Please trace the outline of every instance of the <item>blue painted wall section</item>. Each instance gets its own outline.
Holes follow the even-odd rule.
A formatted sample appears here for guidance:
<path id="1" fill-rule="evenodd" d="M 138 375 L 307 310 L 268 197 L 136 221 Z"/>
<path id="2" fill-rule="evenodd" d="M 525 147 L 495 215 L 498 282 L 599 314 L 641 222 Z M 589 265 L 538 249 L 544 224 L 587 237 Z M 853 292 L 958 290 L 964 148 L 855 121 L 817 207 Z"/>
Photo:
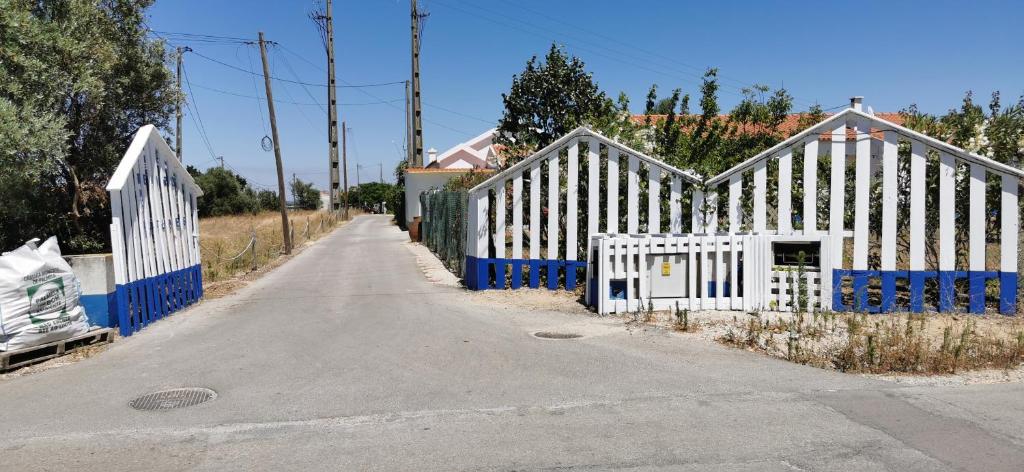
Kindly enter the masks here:
<path id="1" fill-rule="evenodd" d="M 575 290 L 577 283 L 577 270 L 586 268 L 586 261 L 574 261 L 535 259 L 481 258 L 466 256 L 464 280 L 468 289 L 473 290 L 500 289 L 510 288 L 517 289 L 522 287 L 523 272 L 524 268 L 529 268 L 528 287 L 533 288 L 540 288 L 540 273 L 543 269 L 547 275 L 547 288 L 551 290 L 557 290 L 559 286 L 560 275 L 564 274 L 565 281 L 564 288 L 568 290 Z M 506 273 L 511 270 L 511 281 L 506 284 Z"/>
<path id="2" fill-rule="evenodd" d="M 188 268 L 116 286 L 114 294 L 119 331 L 122 336 L 128 336 L 145 327 L 150 323 L 184 308 L 200 300 L 203 295 L 201 265 L 196 265 Z"/>
<path id="3" fill-rule="evenodd" d="M 934 308 L 940 312 L 956 312 L 956 280 L 968 280 L 968 312 L 978 314 L 985 313 L 985 291 L 987 280 L 996 279 L 1000 281 L 999 309 L 1002 314 L 1011 315 L 1016 313 L 1016 298 L 1017 274 L 992 271 L 890 271 L 833 269 L 833 311 L 882 312 L 901 311 L 905 310 L 918 313 L 925 311 L 925 286 L 927 280 L 936 280 L 938 288 L 938 304 Z M 901 279 L 907 280 L 909 292 L 909 307 L 896 306 L 897 281 Z M 870 305 L 868 298 L 869 280 L 878 277 L 881 281 L 881 297 L 879 305 Z M 853 305 L 846 305 L 843 300 L 843 291 L 844 279 L 852 280 Z"/>

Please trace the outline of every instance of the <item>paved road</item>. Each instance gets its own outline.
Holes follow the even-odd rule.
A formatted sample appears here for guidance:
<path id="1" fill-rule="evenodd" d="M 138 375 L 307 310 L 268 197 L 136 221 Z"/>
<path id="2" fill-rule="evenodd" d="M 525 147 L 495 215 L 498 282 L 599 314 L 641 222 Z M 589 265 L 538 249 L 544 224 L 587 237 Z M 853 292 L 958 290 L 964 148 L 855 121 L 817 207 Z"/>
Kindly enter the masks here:
<path id="1" fill-rule="evenodd" d="M 1024 386 L 1013 384 L 961 387 L 904 387 L 799 366 L 658 331 L 630 332 L 614 321 L 480 304 L 459 289 L 435 286 L 424 279 L 401 234 L 382 217 L 363 216 L 233 296 L 207 302 L 119 342 L 103 354 L 69 366 L 0 383 L 0 470 L 563 470 L 900 470 L 1024 470 Z M 160 388 L 198 386 L 213 388 L 220 397 L 194 408 L 141 413 L 128 407 L 129 400 Z M 593 336 L 571 341 L 540 340 L 529 336 L 533 330 L 586 322 Z"/>

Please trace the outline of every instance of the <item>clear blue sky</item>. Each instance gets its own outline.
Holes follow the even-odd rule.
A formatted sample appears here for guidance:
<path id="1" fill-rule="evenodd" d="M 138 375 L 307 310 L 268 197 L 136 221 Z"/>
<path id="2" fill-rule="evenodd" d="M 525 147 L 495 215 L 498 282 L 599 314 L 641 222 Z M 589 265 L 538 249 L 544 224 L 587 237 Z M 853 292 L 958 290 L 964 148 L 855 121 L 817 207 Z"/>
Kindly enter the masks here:
<path id="1" fill-rule="evenodd" d="M 584 60 L 602 89 L 614 97 L 622 90 L 630 96 L 634 111 L 641 110 L 648 87 L 655 82 L 664 93 L 678 87 L 696 96 L 702 69 L 717 66 L 723 79 L 722 106 L 727 110 L 737 102 L 740 87 L 753 83 L 786 87 L 796 99 L 798 112 L 815 102 L 827 108 L 844 103 L 850 95 L 865 95 L 865 103 L 878 111 L 896 111 L 915 102 L 924 111 L 940 113 L 959 104 L 965 90 L 972 90 L 983 104 L 995 89 L 1009 102 L 1024 92 L 1024 2 L 881 1 L 842 2 L 750 1 L 720 2 L 658 1 L 422 0 L 428 12 L 422 45 L 422 76 L 425 147 L 444 150 L 493 126 L 501 113 L 501 95 L 532 55 L 542 55 L 553 41 Z M 149 24 L 154 30 L 251 38 L 260 30 L 282 46 L 271 51 L 272 76 L 318 84 L 326 83 L 325 56 L 316 28 L 308 18 L 314 0 L 158 0 L 149 12 Z M 260 149 L 260 138 L 269 133 L 264 102 L 214 91 L 209 88 L 249 96 L 263 95 L 263 84 L 250 75 L 191 54 L 185 57 L 195 103 L 215 153 L 258 186 L 276 186 L 273 155 Z M 409 77 L 409 0 L 336 1 L 336 43 L 340 84 L 362 84 L 403 81 Z M 400 158 L 404 132 L 404 90 L 402 85 L 339 90 L 340 114 L 349 126 L 349 182 L 355 184 L 357 163 L 363 181 L 378 179 L 380 163 L 387 181 Z M 327 173 L 326 113 L 312 102 L 326 102 L 326 88 L 275 82 L 275 99 L 305 104 L 276 104 L 286 176 L 293 173 L 326 189 Z M 258 50 L 251 46 L 184 41 L 173 42 L 192 46 L 198 53 L 241 68 L 260 70 Z M 191 116 L 185 119 L 185 162 L 205 168 L 214 164 Z"/>

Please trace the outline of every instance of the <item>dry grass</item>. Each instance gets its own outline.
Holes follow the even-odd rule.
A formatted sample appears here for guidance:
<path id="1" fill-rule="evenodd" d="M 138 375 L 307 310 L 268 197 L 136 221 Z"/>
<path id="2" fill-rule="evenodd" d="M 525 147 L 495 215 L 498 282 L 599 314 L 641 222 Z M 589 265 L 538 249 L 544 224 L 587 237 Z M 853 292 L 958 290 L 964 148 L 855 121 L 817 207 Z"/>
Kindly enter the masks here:
<path id="1" fill-rule="evenodd" d="M 280 213 L 274 212 L 205 218 L 200 220 L 200 236 L 202 251 L 204 286 L 215 283 L 228 281 L 241 275 L 258 270 L 274 263 L 283 253 L 283 240 Z M 293 246 L 300 249 L 305 243 L 318 239 L 344 222 L 325 211 L 293 211 L 288 213 L 293 235 Z M 351 217 L 356 216 L 356 212 L 349 211 Z M 249 245 L 254 241 L 255 248 Z"/>
<path id="2" fill-rule="evenodd" d="M 892 373 L 926 375 L 954 374 L 966 371 L 988 369 L 1017 369 L 1024 358 L 1024 323 L 1017 317 L 929 314 L 889 314 L 875 315 L 848 313 L 775 314 L 771 315 L 752 312 L 721 324 L 718 340 L 724 344 L 749 349 L 803 364 L 849 372 L 884 374 Z"/>

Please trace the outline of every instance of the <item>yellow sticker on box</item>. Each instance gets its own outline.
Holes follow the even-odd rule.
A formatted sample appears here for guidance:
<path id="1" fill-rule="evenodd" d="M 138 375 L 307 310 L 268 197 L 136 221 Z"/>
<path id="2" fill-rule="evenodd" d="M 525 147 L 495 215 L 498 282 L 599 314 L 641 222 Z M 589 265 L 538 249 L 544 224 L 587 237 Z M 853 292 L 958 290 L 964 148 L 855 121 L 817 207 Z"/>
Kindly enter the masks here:
<path id="1" fill-rule="evenodd" d="M 662 263 L 661 271 L 662 275 L 666 277 L 671 275 L 671 266 L 670 262 L 667 262 L 667 261 Z"/>

